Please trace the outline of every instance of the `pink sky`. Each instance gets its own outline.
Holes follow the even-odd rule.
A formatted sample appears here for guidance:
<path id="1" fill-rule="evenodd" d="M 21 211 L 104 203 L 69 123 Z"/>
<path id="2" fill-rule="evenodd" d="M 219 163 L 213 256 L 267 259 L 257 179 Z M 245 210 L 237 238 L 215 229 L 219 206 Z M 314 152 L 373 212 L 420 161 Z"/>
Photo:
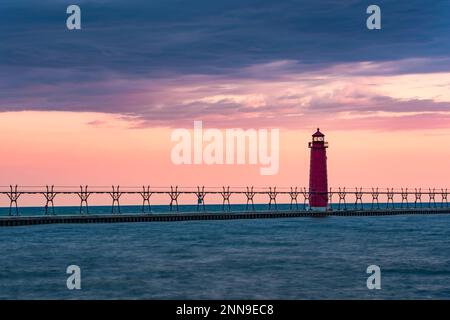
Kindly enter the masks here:
<path id="1" fill-rule="evenodd" d="M 292 186 L 307 187 L 309 163 L 309 150 L 306 145 L 317 127 L 321 128 L 330 144 L 328 151 L 329 186 L 366 187 L 447 187 L 450 180 L 448 161 L 450 157 L 450 73 L 429 73 L 379 76 L 373 71 L 381 69 L 385 72 L 394 66 L 387 64 L 362 63 L 336 65 L 320 72 L 284 72 L 294 62 L 281 62 L 245 68 L 245 72 L 257 74 L 270 73 L 272 77 L 237 78 L 210 76 L 186 76 L 157 80 L 119 80 L 112 77 L 104 86 L 122 88 L 120 92 L 106 98 L 114 112 L 30 111 L 0 113 L 0 142 L 2 158 L 1 186 L 14 184 L 30 186 L 53 184 L 59 186 L 75 186 L 82 185 L 109 186 L 113 184 L 127 186 L 151 185 L 157 187 L 176 185 L 188 187 L 197 185 L 216 186 L 228 185 L 242 187 L 249 185 L 287 187 Z M 202 120 L 205 128 L 280 128 L 280 168 L 277 175 L 261 177 L 258 165 L 174 165 L 169 155 L 175 143 L 170 140 L 171 132 L 177 128 L 193 129 L 193 120 Z M 36 87 L 43 97 L 54 88 Z M 23 99 L 23 103 L 31 105 L 40 101 Z M 126 106 L 131 106 L 134 113 L 128 114 Z M 8 205 L 4 196 L 0 204 Z M 75 103 L 82 103 L 86 97 L 82 97 Z"/>
<path id="2" fill-rule="evenodd" d="M 251 185 L 263 187 L 276 185 L 280 187 L 308 186 L 309 152 L 307 144 L 316 126 L 300 130 L 280 129 L 280 172 L 273 176 L 260 176 L 258 165 L 174 165 L 170 158 L 170 150 L 175 143 L 170 141 L 171 128 L 128 128 L 129 123 L 114 116 L 86 113 L 44 112 L 23 112 L 18 113 L 3 113 L 0 117 L 2 156 L 2 185 L 16 184 L 30 186 L 53 184 L 59 186 L 77 186 L 84 183 L 93 186 L 108 186 L 115 184 L 130 186 L 150 185 L 157 187 L 176 185 L 188 187 L 197 185 L 216 186 L 228 185 L 240 187 Z M 328 154 L 329 186 L 366 187 L 445 187 L 450 179 L 448 164 L 450 157 L 450 129 L 377 131 L 369 130 L 342 130 L 321 128 L 330 144 Z M 95 118 L 101 118 L 103 123 L 95 125 L 88 124 Z M 166 203 L 165 197 L 157 197 L 154 201 Z M 8 205 L 7 200 L 4 196 L 0 201 L 0 205 Z M 40 200 L 27 199 L 26 203 Z"/>

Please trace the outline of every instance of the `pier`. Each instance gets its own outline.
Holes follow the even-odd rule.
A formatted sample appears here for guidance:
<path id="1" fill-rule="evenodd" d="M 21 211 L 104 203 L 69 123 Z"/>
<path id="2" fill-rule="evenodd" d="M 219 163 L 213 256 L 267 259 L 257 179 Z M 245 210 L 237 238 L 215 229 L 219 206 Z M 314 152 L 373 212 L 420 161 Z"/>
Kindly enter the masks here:
<path id="1" fill-rule="evenodd" d="M 16 226 L 64 223 L 113 223 L 136 222 L 162 222 L 204 220 L 261 219 L 306 217 L 353 216 L 373 216 L 425 214 L 450 214 L 447 189 L 427 188 L 402 189 L 386 188 L 330 188 L 327 193 L 319 193 L 323 197 L 327 197 L 330 204 L 327 210 L 319 212 L 310 209 L 309 199 L 318 193 L 306 188 L 292 187 L 278 187 L 256 188 L 252 186 L 231 188 L 230 186 L 216 187 L 201 186 L 186 188 L 175 186 L 164 188 L 153 188 L 149 186 L 129 187 L 112 186 L 109 190 L 104 187 L 81 186 L 77 188 L 64 186 L 21 187 L 12 185 L 7 187 L 0 187 L 0 196 L 6 196 L 9 201 L 9 215 L 0 217 L 0 226 Z M 20 214 L 20 200 L 29 195 L 42 195 L 43 215 L 24 216 Z M 54 206 L 58 198 L 71 196 L 79 200 L 79 211 L 69 215 L 55 215 Z M 111 200 L 111 210 L 109 214 L 89 214 L 89 200 L 96 196 L 107 194 Z M 121 214 L 121 199 L 128 195 L 139 195 L 141 200 L 135 214 Z M 167 197 L 168 211 L 163 213 L 152 213 L 151 197 L 156 194 Z M 179 212 L 179 201 L 181 197 L 188 198 L 197 206 L 195 212 Z M 221 200 L 221 211 L 209 211 L 205 203 L 212 195 Z M 231 199 L 241 197 L 244 201 L 241 205 L 245 210 L 231 211 Z M 288 206 L 288 210 L 278 208 L 280 197 L 284 198 L 284 207 Z M 255 202 L 266 206 L 266 210 L 255 210 Z"/>
<path id="2" fill-rule="evenodd" d="M 211 220 L 261 219 L 290 218 L 308 217 L 311 218 L 322 218 L 334 216 L 378 216 L 399 215 L 450 214 L 450 207 L 443 209 L 414 209 L 380 210 L 356 210 L 320 212 L 304 211 L 264 211 L 242 212 L 228 212 L 224 213 L 210 212 L 201 212 L 154 214 L 123 214 L 119 215 L 115 214 L 95 215 L 79 215 L 24 216 L 0 217 L 0 227 L 36 225 L 47 224 L 77 224 L 100 223 L 119 223 L 142 222 L 165 222 L 188 221 Z"/>

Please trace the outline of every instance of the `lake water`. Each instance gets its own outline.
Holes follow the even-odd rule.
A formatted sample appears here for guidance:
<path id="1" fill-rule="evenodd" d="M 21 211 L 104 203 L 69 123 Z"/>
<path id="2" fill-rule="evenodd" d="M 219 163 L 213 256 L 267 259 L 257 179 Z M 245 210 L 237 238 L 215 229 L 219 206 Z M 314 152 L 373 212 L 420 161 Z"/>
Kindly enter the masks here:
<path id="1" fill-rule="evenodd" d="M 369 299 L 450 298 L 450 215 L 413 215 L 406 216 L 300 218 L 255 220 L 201 221 L 158 223 L 89 224 L 45 225 L 0 228 L 0 299 L 265 299 Z M 73 264 L 81 266 L 81 290 L 69 291 L 66 286 L 66 267 Z M 367 277 L 366 268 L 373 263 L 381 268 L 381 290 L 368 290 L 366 286 Z"/>

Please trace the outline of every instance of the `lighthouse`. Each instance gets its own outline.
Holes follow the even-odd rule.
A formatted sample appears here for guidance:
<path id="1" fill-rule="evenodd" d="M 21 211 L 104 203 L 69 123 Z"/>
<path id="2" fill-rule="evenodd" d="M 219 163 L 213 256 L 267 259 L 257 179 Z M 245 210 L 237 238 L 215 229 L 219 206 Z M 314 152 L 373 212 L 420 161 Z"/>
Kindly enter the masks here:
<path id="1" fill-rule="evenodd" d="M 316 211 L 326 211 L 328 206 L 328 192 L 327 169 L 327 163 L 326 148 L 328 148 L 328 142 L 325 142 L 325 138 L 324 134 L 320 132 L 319 127 L 316 132 L 312 136 L 312 142 L 309 142 L 309 148 L 311 149 L 310 164 L 310 174 L 309 191 L 310 197 L 309 199 L 310 209 Z"/>

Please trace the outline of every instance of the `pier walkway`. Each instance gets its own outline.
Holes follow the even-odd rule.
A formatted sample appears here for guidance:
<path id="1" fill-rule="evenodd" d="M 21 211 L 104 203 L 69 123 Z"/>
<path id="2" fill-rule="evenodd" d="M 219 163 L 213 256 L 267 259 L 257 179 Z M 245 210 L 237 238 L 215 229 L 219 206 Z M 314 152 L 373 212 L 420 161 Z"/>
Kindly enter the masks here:
<path id="1" fill-rule="evenodd" d="M 46 224 L 74 224 L 97 223 L 117 223 L 140 222 L 166 222 L 204 220 L 223 220 L 246 219 L 262 219 L 285 218 L 307 217 L 312 218 L 322 218 L 334 216 L 377 216 L 400 215 L 411 215 L 450 214 L 450 208 L 436 208 L 432 209 L 394 209 L 360 210 L 330 211 L 321 213 L 317 212 L 302 210 L 276 211 L 216 212 L 169 213 L 125 214 L 77 215 L 13 216 L 0 217 L 0 227 L 11 226 L 20 226 Z"/>

